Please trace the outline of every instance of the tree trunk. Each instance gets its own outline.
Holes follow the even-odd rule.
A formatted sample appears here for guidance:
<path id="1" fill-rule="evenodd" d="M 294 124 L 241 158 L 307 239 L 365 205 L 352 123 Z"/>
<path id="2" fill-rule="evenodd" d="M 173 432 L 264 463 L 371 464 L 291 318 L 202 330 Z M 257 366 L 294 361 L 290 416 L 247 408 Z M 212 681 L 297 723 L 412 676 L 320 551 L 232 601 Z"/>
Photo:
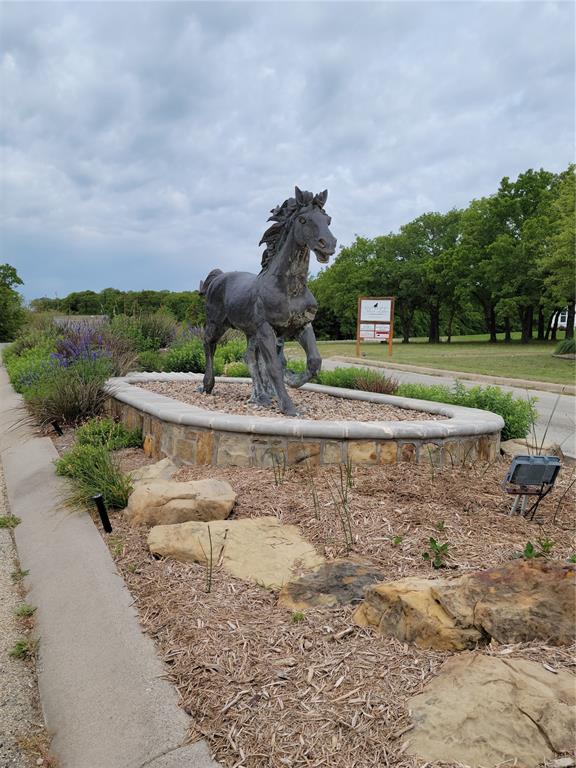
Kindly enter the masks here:
<path id="1" fill-rule="evenodd" d="M 565 335 L 565 339 L 570 339 L 574 338 L 574 331 L 575 309 L 575 303 L 571 302 L 568 306 L 567 319 Z"/>
<path id="2" fill-rule="evenodd" d="M 522 315 L 522 328 L 521 343 L 525 344 L 529 342 L 532 338 L 533 310 L 533 306 L 524 308 Z"/>
<path id="3" fill-rule="evenodd" d="M 504 340 L 506 344 L 511 342 L 511 325 L 510 318 L 506 317 L 504 322 L 505 324 L 505 336 Z"/>
<path id="4" fill-rule="evenodd" d="M 554 317 L 554 312 L 552 312 L 549 317 L 548 321 L 546 325 L 546 329 L 544 339 L 545 341 L 549 341 L 550 337 L 550 334 Z"/>
<path id="5" fill-rule="evenodd" d="M 543 310 L 540 306 L 538 312 L 538 316 L 537 337 L 538 341 L 543 341 L 545 338 L 545 319 Z"/>
<path id="6" fill-rule="evenodd" d="M 556 342 L 557 338 L 557 333 L 560 314 L 559 309 L 553 314 L 553 319 L 550 338 L 551 341 Z"/>
<path id="7" fill-rule="evenodd" d="M 439 308 L 438 304 L 434 304 L 430 309 L 430 315 L 429 338 L 429 343 L 440 343 L 439 318 Z"/>
<path id="8" fill-rule="evenodd" d="M 490 343 L 497 343 L 497 335 L 496 314 L 493 306 L 491 306 L 489 312 L 489 325 Z"/>
<path id="9" fill-rule="evenodd" d="M 449 317 L 447 325 L 447 343 L 451 343 L 452 331 L 453 323 L 455 312 L 451 310 Z"/>

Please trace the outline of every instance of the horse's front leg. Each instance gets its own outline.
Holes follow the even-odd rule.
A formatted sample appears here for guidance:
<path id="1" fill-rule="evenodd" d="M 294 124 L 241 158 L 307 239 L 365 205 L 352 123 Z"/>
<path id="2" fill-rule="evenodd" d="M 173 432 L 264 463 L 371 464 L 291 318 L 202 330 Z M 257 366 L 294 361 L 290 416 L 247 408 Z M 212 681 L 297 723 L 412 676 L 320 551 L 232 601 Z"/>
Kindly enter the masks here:
<path id="1" fill-rule="evenodd" d="M 296 338 L 306 353 L 307 368 L 304 373 L 295 373 L 287 368 L 284 373 L 284 378 L 287 384 L 292 387 L 298 388 L 309 381 L 321 370 L 322 360 L 317 346 L 316 339 L 312 325 L 307 323 Z"/>
<path id="2" fill-rule="evenodd" d="M 263 357 L 267 372 L 277 394 L 280 410 L 287 415 L 294 416 L 298 415 L 293 403 L 286 390 L 283 379 L 283 369 L 277 349 L 277 340 L 276 335 L 271 325 L 265 322 L 257 328 L 257 342 L 260 353 Z"/>

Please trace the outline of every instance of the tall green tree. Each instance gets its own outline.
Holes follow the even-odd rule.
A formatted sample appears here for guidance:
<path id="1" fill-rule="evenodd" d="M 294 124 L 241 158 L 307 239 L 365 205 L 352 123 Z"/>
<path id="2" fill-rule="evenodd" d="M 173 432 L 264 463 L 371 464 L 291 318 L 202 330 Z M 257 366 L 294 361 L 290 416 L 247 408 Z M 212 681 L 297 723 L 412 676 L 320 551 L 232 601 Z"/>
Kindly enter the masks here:
<path id="1" fill-rule="evenodd" d="M 15 288 L 24 284 L 17 273 L 16 269 L 6 262 L 5 264 L 0 265 L 0 342 L 12 341 L 15 337 L 18 331 L 24 322 L 24 314 L 22 297 Z"/>

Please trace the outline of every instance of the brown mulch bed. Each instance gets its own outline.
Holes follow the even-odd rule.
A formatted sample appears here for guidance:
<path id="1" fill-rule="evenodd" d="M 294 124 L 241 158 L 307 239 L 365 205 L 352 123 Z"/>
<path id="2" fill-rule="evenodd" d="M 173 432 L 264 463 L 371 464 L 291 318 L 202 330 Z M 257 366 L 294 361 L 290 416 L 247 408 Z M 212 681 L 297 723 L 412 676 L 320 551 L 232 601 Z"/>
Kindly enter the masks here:
<path id="1" fill-rule="evenodd" d="M 449 653 L 416 649 L 354 626 L 350 620 L 353 607 L 308 610 L 303 617 L 276 606 L 276 594 L 235 579 L 216 567 L 209 594 L 205 567 L 152 558 L 146 546 L 147 530 L 129 528 L 121 515 L 116 515 L 109 546 L 138 605 L 142 623 L 157 644 L 194 725 L 189 739 L 206 738 L 216 759 L 227 768 L 311 768 L 322 765 L 332 768 L 414 767 L 424 763 L 405 754 L 410 723 L 406 702 L 437 672 Z M 416 574 L 449 576 L 506 562 L 530 540 L 554 539 L 552 558 L 564 561 L 576 551 L 573 487 L 561 498 L 575 474 L 574 468 L 564 468 L 554 491 L 544 502 L 536 522 L 505 515 L 511 500 L 499 487 L 509 462 L 441 470 L 408 464 L 355 469 L 349 504 L 354 543 L 350 553 L 382 568 L 390 579 Z M 233 517 L 277 516 L 283 523 L 294 523 L 327 558 L 346 555 L 342 531 L 329 488 L 341 484 L 338 468 L 315 469 L 312 477 L 305 467 L 289 468 L 278 486 L 272 469 L 181 467 L 176 479 L 227 478 L 239 495 Z M 576 667 L 576 648 L 553 648 L 542 642 L 515 646 L 489 645 L 482 653 L 527 658 L 558 669 Z M 431 536 L 450 545 L 446 568 L 435 573 L 421 557 Z M 313 504 L 312 483 L 319 503 Z"/>
<path id="2" fill-rule="evenodd" d="M 380 404 L 354 400 L 291 388 L 289 393 L 297 409 L 302 412 L 302 418 L 314 420 L 350 420 L 359 422 L 374 421 L 437 420 L 447 418 L 439 415 Z M 277 408 L 265 409 L 248 403 L 252 390 L 251 384 L 231 383 L 218 383 L 210 396 L 197 392 L 198 382 L 170 382 L 154 381 L 135 384 L 140 388 L 180 400 L 183 402 L 210 410 L 242 415 L 273 416 L 279 413 Z"/>

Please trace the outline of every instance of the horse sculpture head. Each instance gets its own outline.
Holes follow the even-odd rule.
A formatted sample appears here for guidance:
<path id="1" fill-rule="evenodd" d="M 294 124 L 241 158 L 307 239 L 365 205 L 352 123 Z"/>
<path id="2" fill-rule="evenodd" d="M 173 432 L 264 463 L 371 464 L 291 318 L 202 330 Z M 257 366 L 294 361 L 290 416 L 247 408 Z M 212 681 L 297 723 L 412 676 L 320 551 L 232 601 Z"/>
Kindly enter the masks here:
<path id="1" fill-rule="evenodd" d="M 302 191 L 296 186 L 294 198 L 289 198 L 281 205 L 272 210 L 272 216 L 267 220 L 276 222 L 263 235 L 260 244 L 266 243 L 267 248 L 263 256 L 262 266 L 266 267 L 271 258 L 279 249 L 289 231 L 293 231 L 294 240 L 298 248 L 307 248 L 315 253 L 318 262 L 326 264 L 335 251 L 337 242 L 329 229 L 331 220 L 324 210 L 324 205 L 327 199 L 327 190 L 315 195 L 309 192 Z"/>

